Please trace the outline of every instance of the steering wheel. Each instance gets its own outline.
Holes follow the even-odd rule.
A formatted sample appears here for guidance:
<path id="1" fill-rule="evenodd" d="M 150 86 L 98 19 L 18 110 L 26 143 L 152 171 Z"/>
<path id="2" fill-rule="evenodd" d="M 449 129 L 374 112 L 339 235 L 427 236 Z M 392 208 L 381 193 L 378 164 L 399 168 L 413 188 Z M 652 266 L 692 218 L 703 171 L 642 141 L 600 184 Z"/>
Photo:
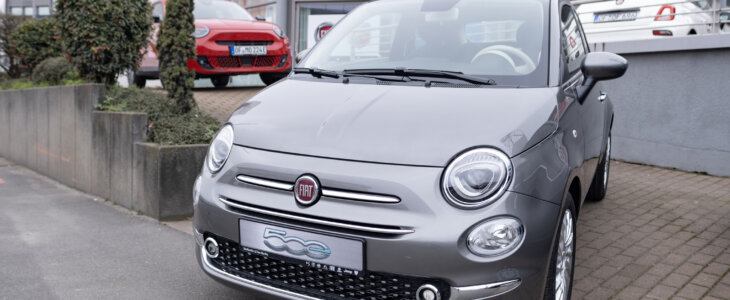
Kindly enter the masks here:
<path id="1" fill-rule="evenodd" d="M 510 63 L 517 73 L 522 74 L 526 74 L 531 72 L 536 69 L 536 65 L 528 55 L 524 52 L 521 49 L 506 45 L 494 45 L 485 48 L 479 51 L 473 58 L 471 62 L 475 62 L 479 57 L 484 55 L 491 54 L 497 55 L 501 57 L 510 62 Z M 516 65 L 510 54 L 522 61 L 525 64 L 518 66 Z"/>

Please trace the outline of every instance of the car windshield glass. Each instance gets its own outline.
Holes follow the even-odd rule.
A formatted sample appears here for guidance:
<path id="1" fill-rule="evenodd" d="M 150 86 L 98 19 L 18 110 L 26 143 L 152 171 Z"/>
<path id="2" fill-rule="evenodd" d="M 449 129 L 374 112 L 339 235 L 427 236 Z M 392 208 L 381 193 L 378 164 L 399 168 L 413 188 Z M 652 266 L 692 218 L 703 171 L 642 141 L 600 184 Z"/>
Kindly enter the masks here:
<path id="1" fill-rule="evenodd" d="M 548 12 L 546 0 L 394 0 L 390 1 L 376 1 L 359 7 L 334 27 L 299 66 L 334 71 L 372 69 L 393 69 L 397 68 L 448 71 L 494 79 L 499 85 L 547 86 Z"/>
<path id="2" fill-rule="evenodd" d="M 245 20 L 253 20 L 253 17 L 245 10 L 237 4 L 228 1 L 206 0 L 202 0 L 198 1 L 195 1 L 193 14 L 195 19 L 222 19 Z"/>

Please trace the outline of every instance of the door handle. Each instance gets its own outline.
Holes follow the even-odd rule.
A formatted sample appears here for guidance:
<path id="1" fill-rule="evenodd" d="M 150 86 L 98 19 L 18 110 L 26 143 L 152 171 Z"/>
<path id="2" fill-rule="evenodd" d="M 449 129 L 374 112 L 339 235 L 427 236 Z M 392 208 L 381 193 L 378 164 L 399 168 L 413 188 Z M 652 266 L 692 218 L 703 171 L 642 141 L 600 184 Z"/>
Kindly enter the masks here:
<path id="1" fill-rule="evenodd" d="M 600 102 L 604 102 L 607 98 L 607 94 L 605 92 L 601 91 L 599 97 L 598 95 L 598 99 Z"/>

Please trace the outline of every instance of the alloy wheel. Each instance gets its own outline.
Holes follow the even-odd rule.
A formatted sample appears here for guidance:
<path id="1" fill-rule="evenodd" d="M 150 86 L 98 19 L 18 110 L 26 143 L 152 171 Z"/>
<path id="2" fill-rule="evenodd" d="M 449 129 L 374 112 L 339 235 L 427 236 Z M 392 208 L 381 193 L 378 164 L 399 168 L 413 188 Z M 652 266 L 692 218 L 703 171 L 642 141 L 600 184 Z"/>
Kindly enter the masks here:
<path id="1" fill-rule="evenodd" d="M 573 217 L 570 210 L 566 210 L 562 219 L 556 262 L 555 283 L 555 300 L 567 300 L 570 291 L 572 274 L 574 243 Z"/>
<path id="2" fill-rule="evenodd" d="M 603 170 L 604 174 L 603 175 L 603 184 L 604 190 L 607 190 L 608 177 L 609 173 L 610 158 L 611 150 L 611 136 L 609 133 L 607 144 L 606 154 L 605 154 Z"/>

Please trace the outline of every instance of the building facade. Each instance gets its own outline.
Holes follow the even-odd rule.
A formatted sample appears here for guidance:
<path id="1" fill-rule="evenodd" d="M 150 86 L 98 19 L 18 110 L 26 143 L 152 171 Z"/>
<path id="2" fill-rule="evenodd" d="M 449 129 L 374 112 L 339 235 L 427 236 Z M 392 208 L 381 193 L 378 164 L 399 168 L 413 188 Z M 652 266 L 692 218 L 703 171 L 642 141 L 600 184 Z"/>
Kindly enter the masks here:
<path id="1" fill-rule="evenodd" d="M 328 29 L 328 26 L 336 23 L 346 14 L 358 6 L 369 1 L 365 0 L 231 0 L 243 5 L 252 15 L 259 17 L 263 17 L 268 21 L 279 24 L 284 29 L 291 40 L 293 49 L 295 53 L 312 47 L 322 33 L 323 28 Z"/>
<path id="2" fill-rule="evenodd" d="M 38 18 L 47 17 L 51 15 L 54 9 L 54 0 L 3 0 L 2 7 L 5 13 L 19 16 L 36 17 Z"/>

